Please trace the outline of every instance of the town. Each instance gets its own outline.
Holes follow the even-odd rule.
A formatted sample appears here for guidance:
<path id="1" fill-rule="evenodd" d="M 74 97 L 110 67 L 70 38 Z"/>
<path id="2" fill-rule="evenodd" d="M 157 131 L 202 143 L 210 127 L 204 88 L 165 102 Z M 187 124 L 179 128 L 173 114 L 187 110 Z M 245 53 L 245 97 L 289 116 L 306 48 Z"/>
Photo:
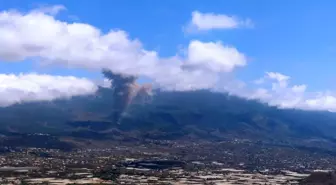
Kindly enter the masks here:
<path id="1" fill-rule="evenodd" d="M 336 159 L 332 153 L 326 152 L 309 151 L 300 148 L 268 145 L 242 140 L 236 140 L 221 142 L 209 142 L 153 141 L 149 140 L 145 143 L 117 143 L 107 148 L 95 148 L 75 149 L 71 151 L 63 151 L 56 149 L 30 148 L 3 148 L 0 158 L 0 166 L 1 184 L 102 184 L 229 184 L 298 184 L 300 180 L 306 177 L 314 171 L 333 171 L 336 163 Z"/>

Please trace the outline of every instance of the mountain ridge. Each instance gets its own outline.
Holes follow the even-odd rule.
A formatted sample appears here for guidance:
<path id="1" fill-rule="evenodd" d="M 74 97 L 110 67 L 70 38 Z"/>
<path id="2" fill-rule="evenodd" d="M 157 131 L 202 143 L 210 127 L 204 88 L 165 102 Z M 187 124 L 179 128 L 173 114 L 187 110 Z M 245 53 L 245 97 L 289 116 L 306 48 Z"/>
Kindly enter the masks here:
<path id="1" fill-rule="evenodd" d="M 211 92 L 206 90 L 188 91 L 183 92 L 161 91 L 155 92 L 150 101 L 142 101 L 143 96 L 135 98 L 134 102 L 128 106 L 120 120 L 120 124 L 116 123 L 114 117 L 114 100 L 112 89 L 101 87 L 95 95 L 84 96 L 47 102 L 23 103 L 0 109 L 0 132 L 5 135 L 11 133 L 46 133 L 54 135 L 87 139 L 110 140 L 131 138 L 142 139 L 184 139 L 188 138 L 207 139 L 214 139 L 218 140 L 236 137 L 255 140 L 272 140 L 277 141 L 296 139 L 309 139 L 334 140 L 333 134 L 336 129 L 336 114 L 327 112 L 315 111 L 307 111 L 291 109 L 279 109 L 259 102 L 255 100 L 247 100 L 223 93 Z"/>

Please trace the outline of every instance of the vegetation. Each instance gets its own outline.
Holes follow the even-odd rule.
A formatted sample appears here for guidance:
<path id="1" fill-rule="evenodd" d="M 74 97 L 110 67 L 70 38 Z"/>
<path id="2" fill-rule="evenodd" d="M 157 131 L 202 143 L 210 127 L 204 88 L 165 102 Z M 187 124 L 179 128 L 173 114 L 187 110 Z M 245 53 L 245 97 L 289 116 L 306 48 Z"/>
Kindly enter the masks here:
<path id="1" fill-rule="evenodd" d="M 0 132 L 8 136 L 33 133 L 47 133 L 55 136 L 105 140 L 114 139 L 124 140 L 135 139 L 193 139 L 197 138 L 215 140 L 240 137 L 249 139 L 277 141 L 284 141 L 299 139 L 308 139 L 333 141 L 336 128 L 336 114 L 328 112 L 280 109 L 266 105 L 257 101 L 248 100 L 222 93 L 216 93 L 204 90 L 183 92 L 156 92 L 149 102 L 144 103 L 136 99 L 125 111 L 120 124 L 115 123 L 114 115 L 115 110 L 113 103 L 112 89 L 106 88 L 100 88 L 98 92 L 94 95 L 78 97 L 50 102 L 42 102 L 18 104 L 0 109 Z M 55 139 L 49 139 L 56 144 Z"/>

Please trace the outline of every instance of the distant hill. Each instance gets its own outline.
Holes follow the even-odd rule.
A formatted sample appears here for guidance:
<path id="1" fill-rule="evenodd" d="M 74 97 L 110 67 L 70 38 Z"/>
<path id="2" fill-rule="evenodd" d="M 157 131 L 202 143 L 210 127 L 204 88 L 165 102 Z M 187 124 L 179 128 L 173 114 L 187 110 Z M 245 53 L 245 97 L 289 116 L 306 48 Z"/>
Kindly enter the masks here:
<path id="1" fill-rule="evenodd" d="M 36 133 L 47 133 L 55 136 L 102 140 L 130 140 L 153 139 L 194 139 L 219 140 L 237 138 L 256 140 L 264 140 L 278 142 L 290 142 L 298 140 L 308 142 L 334 141 L 336 130 L 336 114 L 327 112 L 280 109 L 256 101 L 248 100 L 222 93 L 216 93 L 204 90 L 179 92 L 156 91 L 152 97 L 143 97 L 147 94 L 136 97 L 123 114 L 119 124 L 114 121 L 115 112 L 113 104 L 112 88 L 100 88 L 96 94 L 49 102 L 41 102 L 17 104 L 9 107 L 0 108 L 0 133 L 6 135 Z"/>

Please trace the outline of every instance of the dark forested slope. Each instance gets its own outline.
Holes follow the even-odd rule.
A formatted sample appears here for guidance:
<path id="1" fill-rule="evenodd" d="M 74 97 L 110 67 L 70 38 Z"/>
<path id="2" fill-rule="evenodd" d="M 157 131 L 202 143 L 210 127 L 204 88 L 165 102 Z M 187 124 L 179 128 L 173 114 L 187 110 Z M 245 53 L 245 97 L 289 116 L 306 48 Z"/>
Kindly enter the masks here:
<path id="1" fill-rule="evenodd" d="M 156 139 L 185 139 L 189 138 L 208 139 L 225 139 L 230 138 L 261 139 L 273 141 L 303 139 L 322 139 L 333 140 L 336 129 L 336 114 L 327 112 L 308 111 L 280 109 L 263 104 L 257 101 L 247 100 L 221 93 L 216 93 L 204 90 L 184 92 L 157 92 L 145 101 L 140 97 L 136 98 L 131 105 L 127 107 L 122 116 L 119 124 L 114 121 L 115 110 L 113 103 L 112 89 L 102 87 L 95 95 L 76 97 L 69 99 L 50 102 L 26 103 L 0 108 L 0 132 L 6 135 L 28 133 L 46 133 L 58 136 L 68 136 L 87 139 L 124 139 L 128 138 L 139 139 L 147 138 Z"/>

